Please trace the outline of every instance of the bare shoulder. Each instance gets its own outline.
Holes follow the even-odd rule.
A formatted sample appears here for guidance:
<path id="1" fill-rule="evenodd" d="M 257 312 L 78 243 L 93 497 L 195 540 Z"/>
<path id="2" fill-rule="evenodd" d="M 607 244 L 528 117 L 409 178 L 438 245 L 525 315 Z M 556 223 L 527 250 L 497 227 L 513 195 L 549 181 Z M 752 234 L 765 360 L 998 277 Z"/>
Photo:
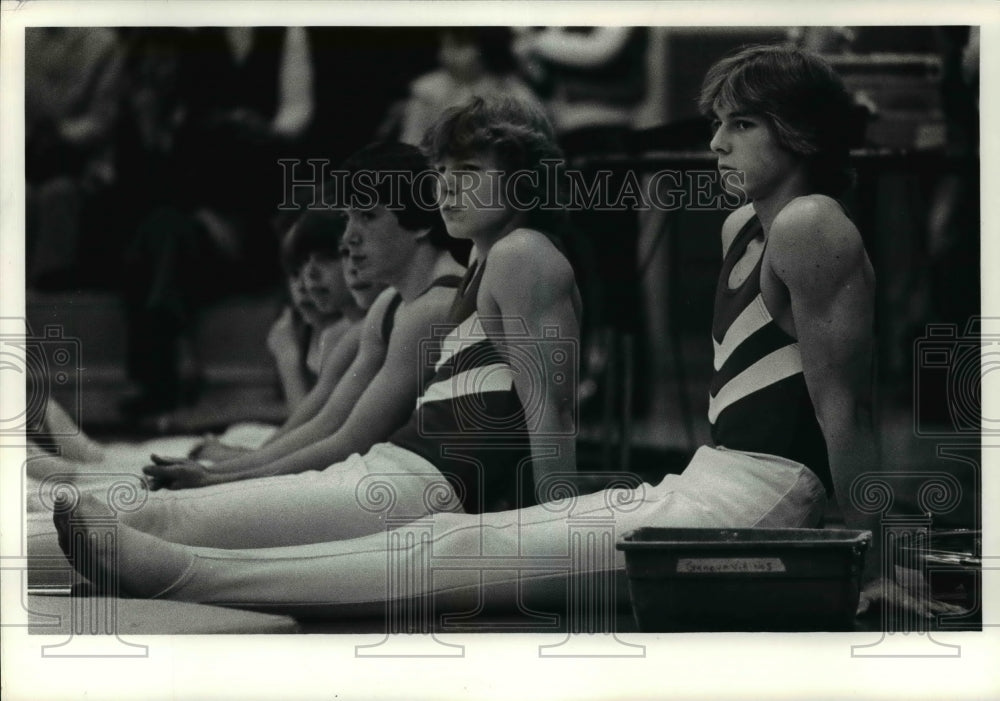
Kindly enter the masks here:
<path id="1" fill-rule="evenodd" d="M 397 294 L 396 288 L 386 287 L 376 298 L 368 310 L 365 317 L 366 325 L 373 325 L 378 326 L 392 300 Z"/>
<path id="2" fill-rule="evenodd" d="M 484 285 L 487 278 L 499 281 L 503 281 L 505 285 L 522 284 L 530 281 L 535 285 L 558 285 L 562 283 L 573 284 L 573 270 L 568 260 L 544 234 L 530 228 L 521 228 L 512 232 L 494 244 L 487 259 L 484 275 Z"/>
<path id="3" fill-rule="evenodd" d="M 816 281 L 818 277 L 841 278 L 868 265 L 863 243 L 859 231 L 836 201 L 826 195 L 810 195 L 792 200 L 774 219 L 768 237 L 768 254 L 771 266 L 775 273 L 790 285 L 796 280 Z"/>
<path id="4" fill-rule="evenodd" d="M 721 233 L 722 249 L 723 258 L 728 251 L 730 246 L 738 233 L 755 214 L 752 204 L 747 204 L 735 210 L 729 214 L 723 224 Z"/>
<path id="5" fill-rule="evenodd" d="M 384 317 L 391 302 L 397 293 L 395 289 L 390 287 L 385 289 L 380 293 L 366 313 L 362 324 L 361 337 L 362 343 L 380 343 L 382 325 Z"/>
<path id="6" fill-rule="evenodd" d="M 455 288 L 435 286 L 413 301 L 401 304 L 397 311 L 393 332 L 389 340 L 390 345 L 395 345 L 399 342 L 410 344 L 416 339 L 433 337 L 434 326 L 449 327 L 449 314 L 456 292 Z"/>

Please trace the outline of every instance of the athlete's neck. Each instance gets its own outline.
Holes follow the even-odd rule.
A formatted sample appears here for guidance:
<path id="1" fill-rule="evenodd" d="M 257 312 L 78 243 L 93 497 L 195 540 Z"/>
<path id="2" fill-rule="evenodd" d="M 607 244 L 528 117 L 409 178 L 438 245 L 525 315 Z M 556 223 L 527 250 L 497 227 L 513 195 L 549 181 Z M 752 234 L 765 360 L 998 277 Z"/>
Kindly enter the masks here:
<path id="1" fill-rule="evenodd" d="M 417 247 L 415 253 L 397 279 L 388 283 L 398 291 L 404 302 L 411 302 L 425 292 L 433 280 L 444 275 L 463 275 L 465 271 L 463 267 L 455 261 L 448 251 L 436 248 L 427 242 Z"/>
<path id="2" fill-rule="evenodd" d="M 773 221 L 785 206 L 795 198 L 810 194 L 812 191 L 807 182 L 804 172 L 798 171 L 778 185 L 771 193 L 764 197 L 754 198 L 753 203 L 753 208 L 761 224 L 765 238 L 769 233 Z"/>
<path id="3" fill-rule="evenodd" d="M 515 230 L 524 226 L 527 220 L 527 216 L 525 212 L 517 212 L 500 227 L 491 231 L 482 231 L 470 236 L 475 250 L 475 260 L 484 261 L 494 244 Z"/>

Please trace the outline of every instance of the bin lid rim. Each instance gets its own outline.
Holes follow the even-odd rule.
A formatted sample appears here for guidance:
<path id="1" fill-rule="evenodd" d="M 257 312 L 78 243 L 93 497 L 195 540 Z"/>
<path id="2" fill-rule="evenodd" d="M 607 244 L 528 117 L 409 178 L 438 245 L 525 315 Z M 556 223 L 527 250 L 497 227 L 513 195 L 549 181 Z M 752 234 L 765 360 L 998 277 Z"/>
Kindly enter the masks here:
<path id="1" fill-rule="evenodd" d="M 641 527 L 625 532 L 616 543 L 617 549 L 653 549 L 665 546 L 691 548 L 696 547 L 706 547 L 714 549 L 760 547 L 838 547 L 846 545 L 869 544 L 872 539 L 871 531 L 843 529 L 763 529 L 741 528 L 675 528 Z M 735 533 L 740 534 L 750 532 L 759 537 L 751 539 L 699 539 L 691 536 L 692 532 Z M 811 539 L 792 538 L 793 535 L 820 534 L 825 535 Z M 651 539 L 639 540 L 637 536 L 659 535 L 655 540 Z M 774 539 L 766 539 L 769 534 Z"/>

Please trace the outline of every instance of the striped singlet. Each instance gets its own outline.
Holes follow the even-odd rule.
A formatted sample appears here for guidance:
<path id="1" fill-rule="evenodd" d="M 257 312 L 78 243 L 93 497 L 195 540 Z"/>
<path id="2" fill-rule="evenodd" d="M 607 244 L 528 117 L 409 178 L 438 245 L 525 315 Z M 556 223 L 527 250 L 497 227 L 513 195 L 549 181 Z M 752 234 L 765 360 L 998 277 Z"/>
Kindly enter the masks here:
<path id="1" fill-rule="evenodd" d="M 499 320 L 481 319 L 476 308 L 476 300 L 485 264 L 477 261 L 468 271 L 450 311 L 450 320 L 457 324 L 442 340 L 437 357 L 433 359 L 435 372 L 417 401 L 417 407 L 408 424 L 391 436 L 390 442 L 418 454 L 438 468 L 455 490 L 464 510 L 470 513 L 525 507 L 534 504 L 531 474 L 531 451 L 523 407 L 513 384 L 513 372 L 486 334 L 492 324 L 500 324 Z"/>
<path id="2" fill-rule="evenodd" d="M 804 464 L 817 475 L 830 494 L 832 487 L 827 450 L 805 382 L 798 342 L 778 326 L 766 308 L 760 286 L 763 251 L 753 270 L 737 288 L 729 289 L 729 280 L 732 269 L 745 252 L 750 242 L 763 231 L 755 215 L 737 234 L 725 256 L 715 298 L 712 334 L 714 345 L 714 374 L 710 385 L 709 418 L 713 443 L 730 449 L 781 456 Z"/>

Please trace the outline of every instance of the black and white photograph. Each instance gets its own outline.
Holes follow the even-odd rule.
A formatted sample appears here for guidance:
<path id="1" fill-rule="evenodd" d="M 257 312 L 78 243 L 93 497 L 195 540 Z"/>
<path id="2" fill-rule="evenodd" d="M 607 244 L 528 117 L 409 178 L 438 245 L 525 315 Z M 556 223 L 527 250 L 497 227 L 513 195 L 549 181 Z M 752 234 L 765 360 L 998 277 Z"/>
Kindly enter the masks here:
<path id="1" fill-rule="evenodd" d="M 11 698 L 831 698 L 984 698 L 1000 693 L 995 667 L 999 545 L 990 511 L 998 486 L 988 467 L 1000 446 L 991 381 L 1000 329 L 991 261 L 996 260 L 996 47 L 999 11 L 993 3 L 863 5 L 841 2 L 812 12 L 800 3 L 106 2 L 4 2 L 0 56 L 0 483 L 2 491 L 3 686 Z"/>

